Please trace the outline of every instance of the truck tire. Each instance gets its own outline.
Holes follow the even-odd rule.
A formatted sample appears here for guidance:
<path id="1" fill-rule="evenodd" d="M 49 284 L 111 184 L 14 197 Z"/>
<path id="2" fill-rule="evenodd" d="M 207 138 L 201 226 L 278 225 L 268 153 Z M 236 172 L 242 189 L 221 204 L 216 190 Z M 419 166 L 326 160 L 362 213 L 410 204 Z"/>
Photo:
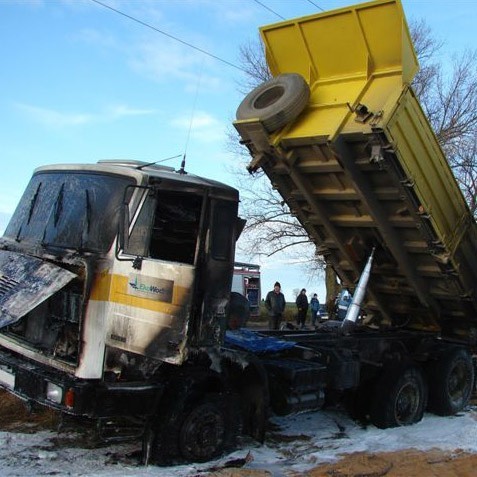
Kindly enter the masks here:
<path id="1" fill-rule="evenodd" d="M 150 450 L 151 462 L 160 465 L 169 465 L 184 462 L 205 462 L 218 456 L 234 446 L 236 437 L 240 431 L 237 399 L 230 395 L 224 395 L 220 393 L 212 393 L 201 396 L 197 395 L 189 399 L 184 399 L 179 396 L 175 403 L 162 408 L 155 420 L 154 431 Z"/>
<path id="2" fill-rule="evenodd" d="M 180 428 L 179 439 L 179 449 L 182 457 L 189 462 L 205 462 L 219 456 L 228 448 L 232 447 L 235 435 L 230 424 L 230 417 L 225 400 L 221 395 L 210 395 L 192 409 L 185 417 Z"/>
<path id="3" fill-rule="evenodd" d="M 471 355 L 465 348 L 455 347 L 442 354 L 437 361 L 431 363 L 429 369 L 428 375 L 429 389 L 429 411 L 442 416 L 446 416 L 455 414 L 465 408 L 469 402 L 472 392 L 474 380 L 474 370 Z"/>
<path id="4" fill-rule="evenodd" d="M 282 74 L 260 85 L 251 91 L 243 100 L 237 109 L 236 116 L 238 120 L 252 119 L 256 118 L 260 120 L 267 131 L 271 133 L 281 128 L 298 117 L 308 103 L 310 95 L 310 90 L 308 85 L 301 75 L 294 73 Z"/>
<path id="5" fill-rule="evenodd" d="M 409 425 L 418 422 L 422 419 L 427 402 L 427 386 L 423 378 L 423 374 L 419 368 L 411 364 L 402 364 L 385 367 L 382 377 L 377 382 L 373 401 L 371 405 L 370 418 L 371 422 L 378 428 L 385 428 Z"/>

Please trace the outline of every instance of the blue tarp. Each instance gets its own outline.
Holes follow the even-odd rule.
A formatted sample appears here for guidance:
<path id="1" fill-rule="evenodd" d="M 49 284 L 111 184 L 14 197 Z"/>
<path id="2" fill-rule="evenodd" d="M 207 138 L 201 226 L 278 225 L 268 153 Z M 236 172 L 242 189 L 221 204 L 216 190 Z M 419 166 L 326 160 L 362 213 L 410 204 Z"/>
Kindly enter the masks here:
<path id="1" fill-rule="evenodd" d="M 274 352 L 289 349 L 295 346 L 296 342 L 283 340 L 270 336 L 261 336 L 255 332 L 245 329 L 238 329 L 240 330 L 227 331 L 225 337 L 225 344 L 236 346 L 249 351 L 256 352 Z"/>

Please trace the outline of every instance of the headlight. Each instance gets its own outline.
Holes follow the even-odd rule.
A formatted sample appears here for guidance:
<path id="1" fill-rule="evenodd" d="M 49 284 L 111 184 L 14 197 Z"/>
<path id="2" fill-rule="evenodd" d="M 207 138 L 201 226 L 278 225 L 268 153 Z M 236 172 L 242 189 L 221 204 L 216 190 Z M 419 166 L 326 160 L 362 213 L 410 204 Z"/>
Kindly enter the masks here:
<path id="1" fill-rule="evenodd" d="M 63 388 L 53 383 L 49 382 L 47 382 L 46 391 L 46 398 L 51 401 L 56 403 L 61 404 L 63 399 Z"/>

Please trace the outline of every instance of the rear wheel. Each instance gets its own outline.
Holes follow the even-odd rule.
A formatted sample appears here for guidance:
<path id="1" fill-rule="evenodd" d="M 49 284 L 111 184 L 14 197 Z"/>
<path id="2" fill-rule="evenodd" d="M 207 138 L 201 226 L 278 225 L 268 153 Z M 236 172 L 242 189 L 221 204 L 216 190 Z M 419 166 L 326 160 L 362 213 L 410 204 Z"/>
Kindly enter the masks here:
<path id="1" fill-rule="evenodd" d="M 409 425 L 421 421 L 427 402 L 427 388 L 421 371 L 418 367 L 409 364 L 405 365 L 391 366 L 385 369 L 381 379 L 377 381 L 375 394 L 371 407 L 370 417 L 373 424 L 380 428 L 385 428 Z"/>
<path id="2" fill-rule="evenodd" d="M 474 370 L 471 357 L 469 352 L 463 348 L 456 347 L 451 349 L 446 352 L 435 362 L 431 363 L 429 370 L 429 410 L 439 415 L 452 415 L 460 411 L 466 407 L 471 397 L 474 379 Z"/>

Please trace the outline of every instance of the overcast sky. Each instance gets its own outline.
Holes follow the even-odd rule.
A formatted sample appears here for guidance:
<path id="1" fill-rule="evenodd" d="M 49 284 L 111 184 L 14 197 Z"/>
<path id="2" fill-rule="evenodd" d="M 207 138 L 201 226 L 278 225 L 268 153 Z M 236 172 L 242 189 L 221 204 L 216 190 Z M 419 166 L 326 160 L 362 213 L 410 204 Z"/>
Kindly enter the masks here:
<path id="1" fill-rule="evenodd" d="M 256 39 L 259 26 L 295 17 L 357 3 L 347 0 L 143 0 L 106 0 L 102 2 L 163 32 L 158 32 L 90 0 L 0 0 L 0 91 L 2 171 L 0 175 L 0 230 L 4 227 L 35 167 L 58 162 L 95 162 L 100 159 L 122 158 L 158 161 L 187 152 L 187 171 L 237 185 L 229 169 L 237 160 L 228 149 L 226 134 L 242 97 L 236 87 L 243 79 L 238 60 L 239 46 Z M 450 59 L 452 54 L 476 47 L 475 19 L 477 15 L 477 2 L 470 0 L 404 0 L 403 4 L 408 20 L 424 18 L 436 36 L 445 42 L 444 54 Z M 304 287 L 322 294 L 324 289 L 320 281 L 309 283 L 299 266 L 284 266 L 282 257 L 263 264 L 263 289 L 272 288 L 274 280 L 280 280 L 289 301 L 293 289 Z M 165 164 L 178 167 L 180 158 Z"/>

